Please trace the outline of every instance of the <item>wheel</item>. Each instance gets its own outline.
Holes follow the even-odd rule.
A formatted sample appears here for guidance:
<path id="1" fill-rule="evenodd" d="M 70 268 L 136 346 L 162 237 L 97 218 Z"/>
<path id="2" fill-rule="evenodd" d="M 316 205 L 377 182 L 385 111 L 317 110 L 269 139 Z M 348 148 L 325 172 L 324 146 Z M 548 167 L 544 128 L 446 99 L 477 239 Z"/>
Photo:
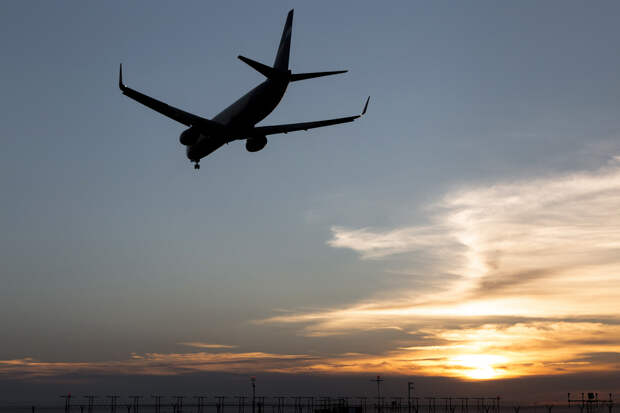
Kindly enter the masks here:
<path id="1" fill-rule="evenodd" d="M 197 162 L 194 166 L 194 169 L 198 170 L 199 168 L 200 170 L 200 166 Z"/>

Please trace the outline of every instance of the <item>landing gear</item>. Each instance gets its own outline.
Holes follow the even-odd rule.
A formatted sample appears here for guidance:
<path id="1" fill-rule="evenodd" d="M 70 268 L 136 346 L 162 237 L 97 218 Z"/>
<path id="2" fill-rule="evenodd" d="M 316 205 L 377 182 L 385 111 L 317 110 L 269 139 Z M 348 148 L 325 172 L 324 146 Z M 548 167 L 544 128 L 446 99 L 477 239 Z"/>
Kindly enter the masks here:
<path id="1" fill-rule="evenodd" d="M 197 161 L 194 165 L 194 169 L 197 170 L 201 169 L 200 168 L 200 165 Z"/>

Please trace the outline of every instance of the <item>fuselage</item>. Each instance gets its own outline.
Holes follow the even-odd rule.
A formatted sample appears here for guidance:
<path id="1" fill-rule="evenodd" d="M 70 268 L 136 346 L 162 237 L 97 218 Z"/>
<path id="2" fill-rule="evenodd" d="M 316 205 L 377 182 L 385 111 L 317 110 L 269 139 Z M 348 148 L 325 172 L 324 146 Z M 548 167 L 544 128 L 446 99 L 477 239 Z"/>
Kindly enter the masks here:
<path id="1" fill-rule="evenodd" d="M 213 118 L 213 120 L 225 126 L 230 130 L 242 131 L 251 128 L 266 117 L 274 110 L 281 100 L 286 90 L 289 83 L 289 77 L 284 75 L 282 79 L 268 79 L 248 92 Z M 243 136 L 208 136 L 201 133 L 195 144 L 187 147 L 187 156 L 191 161 L 196 162 L 205 157 L 225 144 L 232 140 L 243 138 Z"/>

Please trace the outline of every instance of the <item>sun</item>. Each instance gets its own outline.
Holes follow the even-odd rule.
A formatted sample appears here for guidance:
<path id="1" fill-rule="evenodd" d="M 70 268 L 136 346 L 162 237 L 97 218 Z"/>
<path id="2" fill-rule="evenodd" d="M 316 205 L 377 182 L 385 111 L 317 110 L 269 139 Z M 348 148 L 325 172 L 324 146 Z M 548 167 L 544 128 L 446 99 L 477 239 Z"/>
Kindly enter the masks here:
<path id="1" fill-rule="evenodd" d="M 450 359 L 453 368 L 461 375 L 468 378 L 476 380 L 487 380 L 501 377 L 505 375 L 505 369 L 497 366 L 507 362 L 507 357 L 496 355 L 470 354 L 469 355 L 462 355 Z"/>

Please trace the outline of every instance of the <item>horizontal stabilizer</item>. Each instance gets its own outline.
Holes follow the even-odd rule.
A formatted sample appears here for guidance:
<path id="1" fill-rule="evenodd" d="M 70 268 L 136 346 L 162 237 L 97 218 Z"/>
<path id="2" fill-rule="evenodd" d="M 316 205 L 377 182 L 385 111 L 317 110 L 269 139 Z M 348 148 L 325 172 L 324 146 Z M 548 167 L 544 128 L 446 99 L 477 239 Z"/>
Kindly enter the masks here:
<path id="1" fill-rule="evenodd" d="M 342 70 L 340 71 L 319 72 L 307 73 L 292 74 L 290 80 L 292 81 L 296 81 L 314 78 L 326 76 L 340 74 L 345 73 L 348 71 L 346 70 Z"/>
<path id="2" fill-rule="evenodd" d="M 237 57 L 242 61 L 268 78 L 273 78 L 278 76 L 279 72 L 275 70 L 275 69 L 271 67 L 256 61 L 240 55 Z"/>

